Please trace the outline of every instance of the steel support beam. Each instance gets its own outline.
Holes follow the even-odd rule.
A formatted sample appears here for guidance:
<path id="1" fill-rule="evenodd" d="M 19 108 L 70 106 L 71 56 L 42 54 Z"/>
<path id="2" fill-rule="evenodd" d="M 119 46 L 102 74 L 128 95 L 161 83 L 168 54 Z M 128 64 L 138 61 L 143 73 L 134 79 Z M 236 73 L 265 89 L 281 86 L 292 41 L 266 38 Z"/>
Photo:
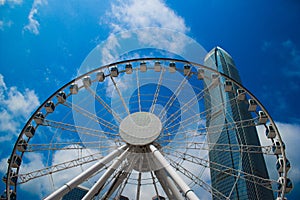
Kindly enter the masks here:
<path id="1" fill-rule="evenodd" d="M 105 172 L 93 186 L 88 192 L 82 199 L 83 200 L 90 200 L 98 193 L 99 193 L 102 188 L 106 182 L 107 180 L 115 171 L 126 158 L 128 154 L 128 150 L 130 150 L 127 148 L 114 162 Z"/>
<path id="2" fill-rule="evenodd" d="M 155 174 L 162 187 L 169 199 L 183 200 L 184 199 L 182 194 L 179 191 L 177 187 L 171 178 L 167 174 L 165 170 L 164 169 L 160 169 L 160 170 L 155 171 Z"/>
<path id="3" fill-rule="evenodd" d="M 80 184 L 98 171 L 117 156 L 121 154 L 126 147 L 127 149 L 127 145 L 123 145 L 106 156 L 100 160 L 95 164 L 79 175 L 67 183 L 62 186 L 62 187 L 55 191 L 43 200 L 56 200 L 61 198 L 70 191 L 76 187 Z"/>
<path id="4" fill-rule="evenodd" d="M 173 180 L 179 187 L 183 192 L 184 193 L 184 197 L 186 197 L 190 200 L 200 200 L 190 188 L 181 178 L 172 167 L 164 157 L 154 145 L 149 145 L 150 149 L 154 156 L 162 167 L 165 169 Z"/>

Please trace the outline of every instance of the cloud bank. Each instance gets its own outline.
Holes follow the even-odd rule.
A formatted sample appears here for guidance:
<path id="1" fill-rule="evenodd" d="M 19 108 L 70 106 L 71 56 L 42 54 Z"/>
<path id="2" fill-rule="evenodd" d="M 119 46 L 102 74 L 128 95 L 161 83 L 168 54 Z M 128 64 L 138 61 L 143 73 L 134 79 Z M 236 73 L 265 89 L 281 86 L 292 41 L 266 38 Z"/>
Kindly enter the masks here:
<path id="1" fill-rule="evenodd" d="M 3 132 L 7 134 L 1 134 L 0 140 L 3 142 L 11 139 L 13 135 L 17 135 L 17 131 L 22 127 L 20 127 L 25 120 L 40 104 L 38 97 L 34 91 L 27 88 L 23 91 L 19 91 L 17 87 L 13 86 L 7 87 L 2 74 L 0 74 L 0 132 Z"/>

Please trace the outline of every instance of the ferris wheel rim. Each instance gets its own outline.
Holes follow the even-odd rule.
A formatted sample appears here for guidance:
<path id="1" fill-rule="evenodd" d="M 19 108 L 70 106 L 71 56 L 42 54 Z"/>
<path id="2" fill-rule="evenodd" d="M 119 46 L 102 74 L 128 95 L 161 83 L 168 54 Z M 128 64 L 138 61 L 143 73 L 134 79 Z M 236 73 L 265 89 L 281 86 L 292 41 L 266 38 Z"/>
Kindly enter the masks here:
<path id="1" fill-rule="evenodd" d="M 125 60 L 101 66 L 97 68 L 79 76 L 69 82 L 60 88 L 56 91 L 42 103 L 32 115 L 26 123 L 19 135 L 17 140 L 14 146 L 10 159 L 12 159 L 15 154 L 17 150 L 17 143 L 21 140 L 23 135 L 26 128 L 31 122 L 36 114 L 41 111 L 45 104 L 56 96 L 59 92 L 64 90 L 73 83 L 80 80 L 84 77 L 103 69 L 107 68 L 108 69 L 114 66 L 122 65 L 128 63 L 146 61 L 161 61 L 178 62 L 183 64 L 185 63 L 190 64 L 196 67 L 204 68 L 213 72 L 219 74 L 219 76 L 224 77 L 228 80 L 232 81 L 235 84 L 241 88 L 244 89 L 247 94 L 256 101 L 260 108 L 264 111 L 268 118 L 270 122 L 275 128 L 276 135 L 280 144 L 282 153 L 282 158 L 284 159 L 283 172 L 283 177 L 285 181 L 287 179 L 286 158 L 285 150 L 283 147 L 283 142 L 276 124 L 269 113 L 263 105 L 248 89 L 238 82 L 225 74 L 218 71 L 209 67 L 193 62 L 189 62 L 189 61 L 171 58 L 165 58 L 149 57 L 147 58 L 142 58 Z M 9 190 L 9 183 L 8 185 L 9 178 L 9 174 L 11 170 L 11 163 L 9 163 L 7 173 L 8 177 L 6 185 L 7 194 Z M 284 183 L 281 191 L 285 190 L 286 185 Z M 16 173 L 18 174 L 20 167 L 17 167 Z M 286 193 L 282 192 L 281 197 L 283 198 Z M 18 187 L 14 187 L 15 193 Z M 21 153 L 21 159 L 23 156 L 24 152 Z M 109 74 L 105 76 L 111 76 Z M 29 139 L 28 141 L 30 141 L 30 137 Z"/>

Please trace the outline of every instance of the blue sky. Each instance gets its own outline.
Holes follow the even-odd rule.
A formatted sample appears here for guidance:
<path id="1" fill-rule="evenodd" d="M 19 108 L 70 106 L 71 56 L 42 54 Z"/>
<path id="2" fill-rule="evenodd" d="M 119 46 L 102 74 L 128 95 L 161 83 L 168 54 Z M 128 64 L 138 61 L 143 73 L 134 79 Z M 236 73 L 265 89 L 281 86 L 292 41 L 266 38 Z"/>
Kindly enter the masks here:
<path id="1" fill-rule="evenodd" d="M 106 40 L 110 34 L 132 29 L 147 27 L 158 27 L 171 29 L 187 35 L 195 40 L 208 51 L 217 45 L 223 48 L 232 55 L 238 68 L 244 85 L 262 102 L 278 125 L 287 147 L 287 154 L 292 164 L 292 174 L 294 183 L 296 187 L 289 198 L 294 199 L 300 195 L 297 189 L 300 185 L 300 157 L 295 153 L 298 149 L 300 126 L 299 108 L 300 88 L 300 2 L 295 0 L 255 1 L 216 1 L 172 1 L 150 0 L 143 4 L 136 0 L 122 1 L 95 0 L 57 1 L 37 0 L 33 1 L 13 0 L 0 0 L 0 135 L 0 143 L 4 148 L 0 149 L 0 156 L 2 161 L 8 157 L 18 133 L 30 115 L 37 107 L 41 103 L 61 86 L 75 77 L 83 61 L 91 50 L 102 41 Z M 1 176 L 5 168 L 5 162 L 1 161 Z"/>

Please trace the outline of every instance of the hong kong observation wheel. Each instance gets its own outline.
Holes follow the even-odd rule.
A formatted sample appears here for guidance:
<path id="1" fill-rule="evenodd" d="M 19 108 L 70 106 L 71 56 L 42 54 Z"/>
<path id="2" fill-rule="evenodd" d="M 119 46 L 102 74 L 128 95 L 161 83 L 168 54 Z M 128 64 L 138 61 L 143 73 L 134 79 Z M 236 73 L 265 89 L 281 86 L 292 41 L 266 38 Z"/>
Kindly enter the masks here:
<path id="1" fill-rule="evenodd" d="M 140 58 L 105 65 L 76 78 L 56 91 L 38 108 L 25 125 L 16 142 L 10 158 L 6 177 L 2 178 L 6 184 L 6 193 L 1 197 L 15 200 L 19 186 L 26 189 L 34 185 L 43 185 L 36 188 L 36 193 L 47 199 L 57 199 L 65 195 L 73 188 L 84 188 L 85 194 L 84 199 L 127 199 L 149 199 L 156 197 L 171 199 L 197 199 L 207 196 L 216 199 L 232 199 L 239 181 L 273 191 L 275 197 L 282 197 L 291 190 L 291 183 L 287 176 L 290 165 L 285 155 L 285 147 L 275 123 L 264 107 L 253 94 L 233 79 L 211 68 L 195 63 L 183 60 L 163 58 Z M 248 127 L 258 128 L 259 138 L 265 138 L 268 145 L 254 145 L 242 143 L 240 136 L 233 136 L 237 143 L 223 144 L 209 139 L 209 134 L 219 134 L 225 131 L 246 129 Z M 261 154 L 266 158 L 269 174 L 268 178 L 251 174 L 244 170 L 242 162 L 243 155 Z M 209 158 L 209 152 L 218 152 L 230 151 L 240 159 L 233 168 L 212 162 Z M 214 170 L 226 177 L 232 177 L 235 181 L 231 183 L 229 192 L 223 192 L 213 186 L 210 174 Z M 227 108 L 232 102 L 237 105 L 247 106 L 252 116 L 247 119 L 234 120 Z M 226 101 L 219 101 L 211 91 L 218 87 L 219 93 L 224 96 L 230 94 Z M 210 123 L 217 115 L 222 117 L 221 123 Z"/>

